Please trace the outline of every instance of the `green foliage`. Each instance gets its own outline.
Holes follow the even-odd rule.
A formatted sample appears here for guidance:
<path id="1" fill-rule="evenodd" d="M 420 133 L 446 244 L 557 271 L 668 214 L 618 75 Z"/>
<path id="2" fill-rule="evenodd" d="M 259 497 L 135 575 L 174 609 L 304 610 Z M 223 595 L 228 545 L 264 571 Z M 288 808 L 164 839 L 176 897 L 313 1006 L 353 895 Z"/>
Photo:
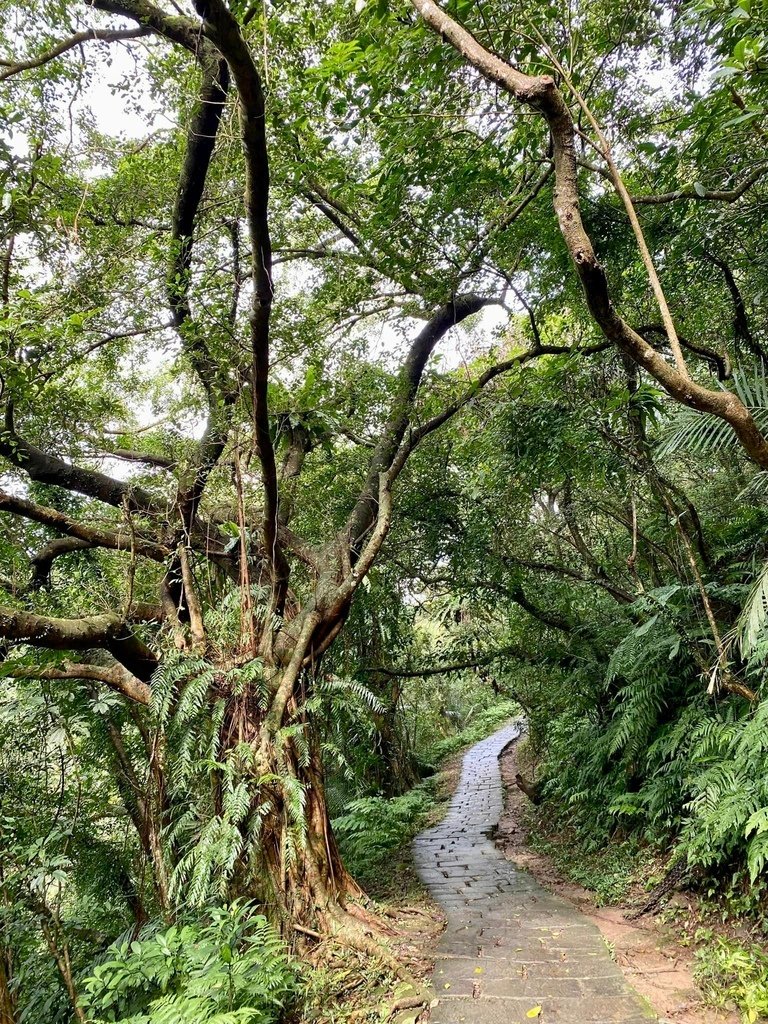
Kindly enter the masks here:
<path id="1" fill-rule="evenodd" d="M 593 892 L 598 905 L 614 905 L 624 900 L 634 879 L 644 866 L 642 853 L 636 841 L 615 838 L 599 849 L 583 842 L 583 837 L 571 831 L 562 832 L 562 821 L 545 820 L 549 812 L 530 811 L 528 818 L 530 841 L 532 848 L 547 854 L 564 876 Z"/>
<path id="2" fill-rule="evenodd" d="M 37 64 L 59 40 L 115 21 L 89 4 L 5 2 L 1 115 L 12 136 L 0 142 L 1 394 L 6 422 L 62 470 L 32 479 L 3 427 L 2 491 L 66 514 L 73 536 L 96 529 L 113 536 L 111 546 L 73 546 L 39 582 L 33 557 L 61 535 L 45 518 L 0 512 L 1 621 L 29 611 L 59 619 L 114 613 L 157 660 L 150 709 L 129 704 L 97 681 L 58 678 L 71 655 L 111 668 L 124 635 L 97 649 L 35 651 L 24 629 L 5 647 L 0 718 L 3 871 L 0 913 L 23 1022 L 66 1020 L 67 996 L 40 922 L 56 920 L 55 946 L 85 978 L 96 1019 L 271 1020 L 281 1013 L 256 952 L 257 917 L 241 908 L 190 921 L 184 916 L 246 893 L 273 896 L 262 858 L 266 820 L 282 864 L 297 868 L 308 848 L 305 809 L 321 774 L 347 859 L 362 874 L 422 825 L 430 800 L 417 775 L 524 709 L 540 759 L 549 816 L 589 858 L 583 877 L 607 898 L 619 892 L 628 856 L 646 845 L 689 861 L 703 890 L 759 915 L 768 874 L 766 723 L 766 475 L 747 462 L 725 421 L 676 408 L 649 373 L 603 343 L 553 216 L 549 136 L 542 118 L 510 116 L 510 103 L 400 3 L 231 4 L 267 88 L 270 232 L 276 263 L 269 324 L 268 383 L 254 367 L 245 163 L 237 137 L 237 82 L 233 80 L 206 180 L 179 188 L 200 75 L 194 58 L 165 37 L 83 43 Z M 531 74 L 553 74 L 550 45 L 615 147 L 629 191 L 641 200 L 643 231 L 682 336 L 693 384 L 734 392 L 768 430 L 768 278 L 764 126 L 768 97 L 766 0 L 697 0 L 669 13 L 655 0 L 594 0 L 526 9 L 516 0 L 451 6 L 478 39 Z M 323 624 L 264 753 L 264 723 L 304 612 L 333 606 L 332 588 L 354 568 L 347 521 L 377 460 L 454 403 L 463 411 L 420 444 L 398 478 L 391 529 L 376 564 L 336 622 Z M 612 307 L 640 330 L 660 319 L 633 234 L 608 181 L 582 162 L 583 212 L 610 286 Z M 426 362 L 423 378 L 404 387 L 401 356 L 438 307 L 466 292 L 490 304 L 447 336 Z M 170 603 L 188 620 L 173 548 L 184 539 L 204 612 L 206 656 L 179 655 Z M 280 587 L 271 590 L 264 526 L 269 435 L 279 478 Z M 167 280 L 169 260 L 182 254 L 168 227 L 200 184 L 189 268 Z M 178 928 L 116 945 L 101 975 L 91 969 L 101 949 L 164 912 L 178 911 Z M 129 484 L 107 502 L 71 482 L 79 466 L 97 483 Z M 253 385 L 265 383 L 269 408 L 255 444 Z M 410 390 L 409 423 L 380 443 Z M 485 370 L 515 364 L 462 402 Z M 239 1005 L 214 1005 L 235 974 Z M 646 328 L 662 360 L 670 357 L 658 325 Z M 263 635 L 262 658 L 246 658 L 252 630 Z M 723 685 L 729 678 L 757 695 L 752 705 Z M 180 284 L 194 324 L 177 322 Z M 111 93 L 122 116 L 103 117 Z M 740 188 L 738 203 L 710 198 Z"/>
<path id="3" fill-rule="evenodd" d="M 696 952 L 695 978 L 710 1002 L 717 1006 L 726 1006 L 733 1002 L 740 1011 L 744 1024 L 755 1024 L 756 1020 L 768 1017 L 768 959 L 763 948 L 755 944 L 745 945 L 720 937 L 709 937 Z"/>
<path id="4" fill-rule="evenodd" d="M 725 421 L 713 415 L 702 413 L 689 409 L 680 409 L 674 416 L 672 422 L 663 432 L 658 454 L 661 458 L 674 454 L 683 449 L 698 453 L 735 450 L 738 444 L 735 434 Z M 739 369 L 733 373 L 733 389 L 750 413 L 761 431 L 768 431 L 768 381 L 764 365 Z"/>
<path id="5" fill-rule="evenodd" d="M 484 738 L 511 718 L 520 714 L 520 707 L 515 701 L 501 700 L 471 715 L 466 725 L 453 735 L 437 740 L 420 753 L 424 764 L 435 767 L 447 757 L 461 749 Z"/>
<path id="6" fill-rule="evenodd" d="M 119 942 L 110 948 L 104 959 L 84 981 L 82 1002 L 89 1020 L 96 1024 L 272 1024 L 283 1016 L 296 992 L 299 974 L 284 945 L 271 926 L 246 903 L 213 908 L 207 918 L 144 933 L 136 940 Z"/>
<path id="7" fill-rule="evenodd" d="M 376 796 L 356 799 L 347 804 L 344 814 L 333 819 L 332 823 L 346 862 L 354 874 L 361 877 L 372 875 L 385 860 L 389 853 L 399 848 L 417 833 L 425 823 L 426 815 L 433 805 L 433 800 L 423 788 L 417 788 L 399 797 L 387 798 Z"/>

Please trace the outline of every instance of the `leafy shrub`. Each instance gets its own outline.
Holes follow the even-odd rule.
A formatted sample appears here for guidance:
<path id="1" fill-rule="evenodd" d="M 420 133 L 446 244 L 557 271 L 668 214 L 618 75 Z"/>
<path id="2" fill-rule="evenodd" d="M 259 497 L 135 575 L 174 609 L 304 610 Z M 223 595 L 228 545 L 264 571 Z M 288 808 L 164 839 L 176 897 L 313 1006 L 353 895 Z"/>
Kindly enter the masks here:
<path id="1" fill-rule="evenodd" d="M 646 594 L 648 618 L 639 626 L 624 627 L 624 637 L 616 637 L 603 680 L 586 681 L 586 697 L 545 720 L 535 711 L 537 731 L 543 734 L 545 793 L 549 800 L 546 813 L 581 851 L 591 855 L 626 840 L 670 851 L 696 869 L 697 883 L 704 893 L 716 896 L 729 913 L 760 913 L 766 890 L 768 853 L 768 744 L 765 738 L 768 721 L 768 702 L 714 701 L 705 691 L 698 666 L 684 649 L 694 624 L 681 628 L 693 599 L 689 588 L 675 585 Z"/>
<path id="2" fill-rule="evenodd" d="M 746 948 L 723 938 L 719 938 L 696 952 L 697 966 L 695 973 L 696 979 L 710 1002 L 721 1006 L 731 1001 L 735 1003 L 741 1013 L 744 1024 L 752 1024 L 760 1018 L 768 1018 L 768 957 L 762 949 L 757 946 Z"/>
<path id="3" fill-rule="evenodd" d="M 280 1018 L 298 983 L 298 973 L 281 939 L 263 916 L 254 913 L 250 904 L 241 903 L 212 909 L 208 921 L 193 921 L 149 934 L 136 941 L 113 944 L 106 958 L 84 982 L 82 1003 L 92 1024 L 253 1024 L 270 1024 Z"/>
<path id="4" fill-rule="evenodd" d="M 388 799 L 379 796 L 356 799 L 347 805 L 345 814 L 334 819 L 332 823 L 346 863 L 354 874 L 363 874 L 417 832 L 424 823 L 426 814 L 432 806 L 432 800 L 421 786 L 401 796 Z"/>

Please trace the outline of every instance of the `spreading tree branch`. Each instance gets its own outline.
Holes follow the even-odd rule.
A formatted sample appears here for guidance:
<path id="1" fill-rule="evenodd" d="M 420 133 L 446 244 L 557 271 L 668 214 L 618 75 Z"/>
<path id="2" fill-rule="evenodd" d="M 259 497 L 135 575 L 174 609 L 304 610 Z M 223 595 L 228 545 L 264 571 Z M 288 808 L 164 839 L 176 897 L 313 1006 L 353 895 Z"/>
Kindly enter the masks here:
<path id="1" fill-rule="evenodd" d="M 149 705 L 151 697 L 151 690 L 148 684 L 135 676 L 122 665 L 103 666 L 87 663 L 73 663 L 65 661 L 59 666 L 17 666 L 12 663 L 6 663 L 3 670 L 4 676 L 16 679 L 65 680 L 90 680 L 104 683 L 116 692 L 139 704 Z"/>
<path id="2" fill-rule="evenodd" d="M 746 452 L 763 468 L 768 468 L 768 443 L 749 411 L 735 394 L 728 392 L 713 392 L 692 381 L 685 372 L 671 364 L 626 323 L 613 307 L 606 274 L 597 257 L 581 216 L 574 124 L 570 109 L 552 76 L 527 76 L 489 51 L 431 0 L 411 0 L 427 25 L 450 44 L 488 80 L 498 85 L 521 103 L 539 113 L 545 118 L 551 133 L 555 171 L 554 206 L 562 236 L 581 281 L 590 313 L 606 338 L 641 365 L 678 401 L 697 410 L 714 414 L 729 423 Z"/>
<path id="3" fill-rule="evenodd" d="M 125 533 L 102 529 L 79 522 L 53 508 L 39 505 L 31 501 L 0 491 L 0 512 L 7 512 L 37 522 L 69 537 L 76 538 L 83 542 L 83 546 L 104 548 L 122 551 L 133 550 L 136 554 L 158 562 L 164 562 L 171 554 L 170 549 L 161 544 Z"/>
<path id="4" fill-rule="evenodd" d="M 90 41 L 116 42 L 140 38 L 150 33 L 148 28 L 113 30 L 91 28 L 74 34 L 36 57 L 14 63 L 5 61 L 0 62 L 5 67 L 0 73 L 0 82 L 25 71 L 35 69 L 50 62 L 77 46 Z"/>
<path id="5" fill-rule="evenodd" d="M 682 200 L 701 202 L 717 202 L 734 203 L 740 198 L 768 172 L 768 161 L 761 161 L 733 189 L 698 189 L 692 186 L 664 193 L 640 195 L 633 194 L 631 198 L 633 205 L 661 205 Z M 578 165 L 595 173 L 612 182 L 610 171 L 605 167 L 582 157 L 577 157 Z"/>
<path id="6" fill-rule="evenodd" d="M 718 379 L 723 382 L 731 377 L 732 371 L 728 357 L 706 346 L 692 342 L 686 337 L 679 335 L 678 338 L 681 345 L 710 364 L 717 374 Z M 668 340 L 667 332 L 663 324 L 654 323 L 636 327 L 637 333 L 647 340 L 649 335 L 658 335 Z"/>
<path id="7" fill-rule="evenodd" d="M 131 673 L 144 681 L 148 680 L 157 666 L 157 659 L 150 649 L 135 636 L 126 621 L 114 613 L 109 613 L 66 619 L 39 615 L 32 612 L 16 610 L 0 606 L 0 637 L 10 641 L 53 650 L 86 650 L 96 648 L 106 649 Z"/>
<path id="8" fill-rule="evenodd" d="M 0 431 L 0 454 L 35 481 L 54 485 L 95 498 L 107 504 L 117 507 L 126 507 L 133 511 L 159 514 L 163 511 L 147 491 L 129 482 L 119 481 L 100 472 L 83 468 L 43 451 L 19 435 L 14 426 L 13 407 L 10 401 L 6 408 L 5 430 Z"/>
<path id="9" fill-rule="evenodd" d="M 346 530 L 354 551 L 375 520 L 380 475 L 391 468 L 408 427 L 413 405 L 428 361 L 436 346 L 450 329 L 487 305 L 490 300 L 479 296 L 469 295 L 454 298 L 439 309 L 422 329 L 411 345 L 407 356 L 400 370 L 396 393 L 388 419 L 372 455 L 365 484 L 347 523 Z"/>

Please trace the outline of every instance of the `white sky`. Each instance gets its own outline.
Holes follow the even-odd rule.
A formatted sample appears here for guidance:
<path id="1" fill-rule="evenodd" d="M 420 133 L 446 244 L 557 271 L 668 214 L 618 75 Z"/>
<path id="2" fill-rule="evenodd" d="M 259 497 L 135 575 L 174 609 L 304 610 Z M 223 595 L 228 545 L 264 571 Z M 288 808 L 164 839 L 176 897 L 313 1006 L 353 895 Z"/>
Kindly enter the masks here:
<path id="1" fill-rule="evenodd" d="M 97 128 L 105 134 L 134 141 L 145 137 L 149 131 L 173 126 L 172 122 L 160 113 L 148 127 L 146 115 L 139 114 L 127 108 L 124 97 L 120 92 L 115 92 L 113 87 L 125 76 L 133 76 L 134 84 L 147 99 L 147 109 L 151 108 L 147 91 L 140 79 L 135 78 L 135 60 L 132 54 L 141 43 L 111 45 L 112 64 L 108 67 L 104 58 L 104 47 L 98 47 L 99 54 L 87 53 L 94 71 L 93 83 L 83 96 L 80 106 L 89 108 L 95 119 Z M 509 314 L 496 305 L 483 310 L 471 332 L 462 327 L 452 330 L 437 349 L 442 356 L 441 369 L 452 370 L 476 357 L 479 348 L 489 348 L 493 342 L 496 331 L 508 322 Z M 367 335 L 374 340 L 373 355 L 399 354 L 404 348 L 403 338 L 389 325 L 368 321 Z M 418 331 L 421 323 L 413 321 L 413 332 Z"/>

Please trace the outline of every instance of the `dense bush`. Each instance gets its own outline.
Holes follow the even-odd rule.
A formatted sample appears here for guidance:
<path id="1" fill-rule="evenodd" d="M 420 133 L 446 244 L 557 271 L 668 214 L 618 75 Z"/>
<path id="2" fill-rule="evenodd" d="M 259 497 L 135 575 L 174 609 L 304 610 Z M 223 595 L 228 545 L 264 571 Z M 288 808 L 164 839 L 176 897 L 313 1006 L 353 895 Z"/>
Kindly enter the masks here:
<path id="1" fill-rule="evenodd" d="M 295 994 L 299 975 L 282 941 L 263 916 L 254 913 L 252 907 L 243 903 L 212 909 L 207 921 L 195 921 L 144 934 L 135 941 L 122 941 L 109 948 L 106 958 L 84 982 L 82 1001 L 90 1021 L 99 1024 L 270 1024 L 279 1019 Z"/>
<path id="2" fill-rule="evenodd" d="M 380 796 L 360 798 L 349 802 L 344 814 L 334 819 L 332 823 L 346 862 L 354 874 L 362 875 L 368 872 L 384 859 L 389 852 L 399 847 L 419 830 L 425 820 L 426 814 L 433 805 L 433 801 L 424 788 L 419 787 L 401 796 L 388 799 Z"/>

